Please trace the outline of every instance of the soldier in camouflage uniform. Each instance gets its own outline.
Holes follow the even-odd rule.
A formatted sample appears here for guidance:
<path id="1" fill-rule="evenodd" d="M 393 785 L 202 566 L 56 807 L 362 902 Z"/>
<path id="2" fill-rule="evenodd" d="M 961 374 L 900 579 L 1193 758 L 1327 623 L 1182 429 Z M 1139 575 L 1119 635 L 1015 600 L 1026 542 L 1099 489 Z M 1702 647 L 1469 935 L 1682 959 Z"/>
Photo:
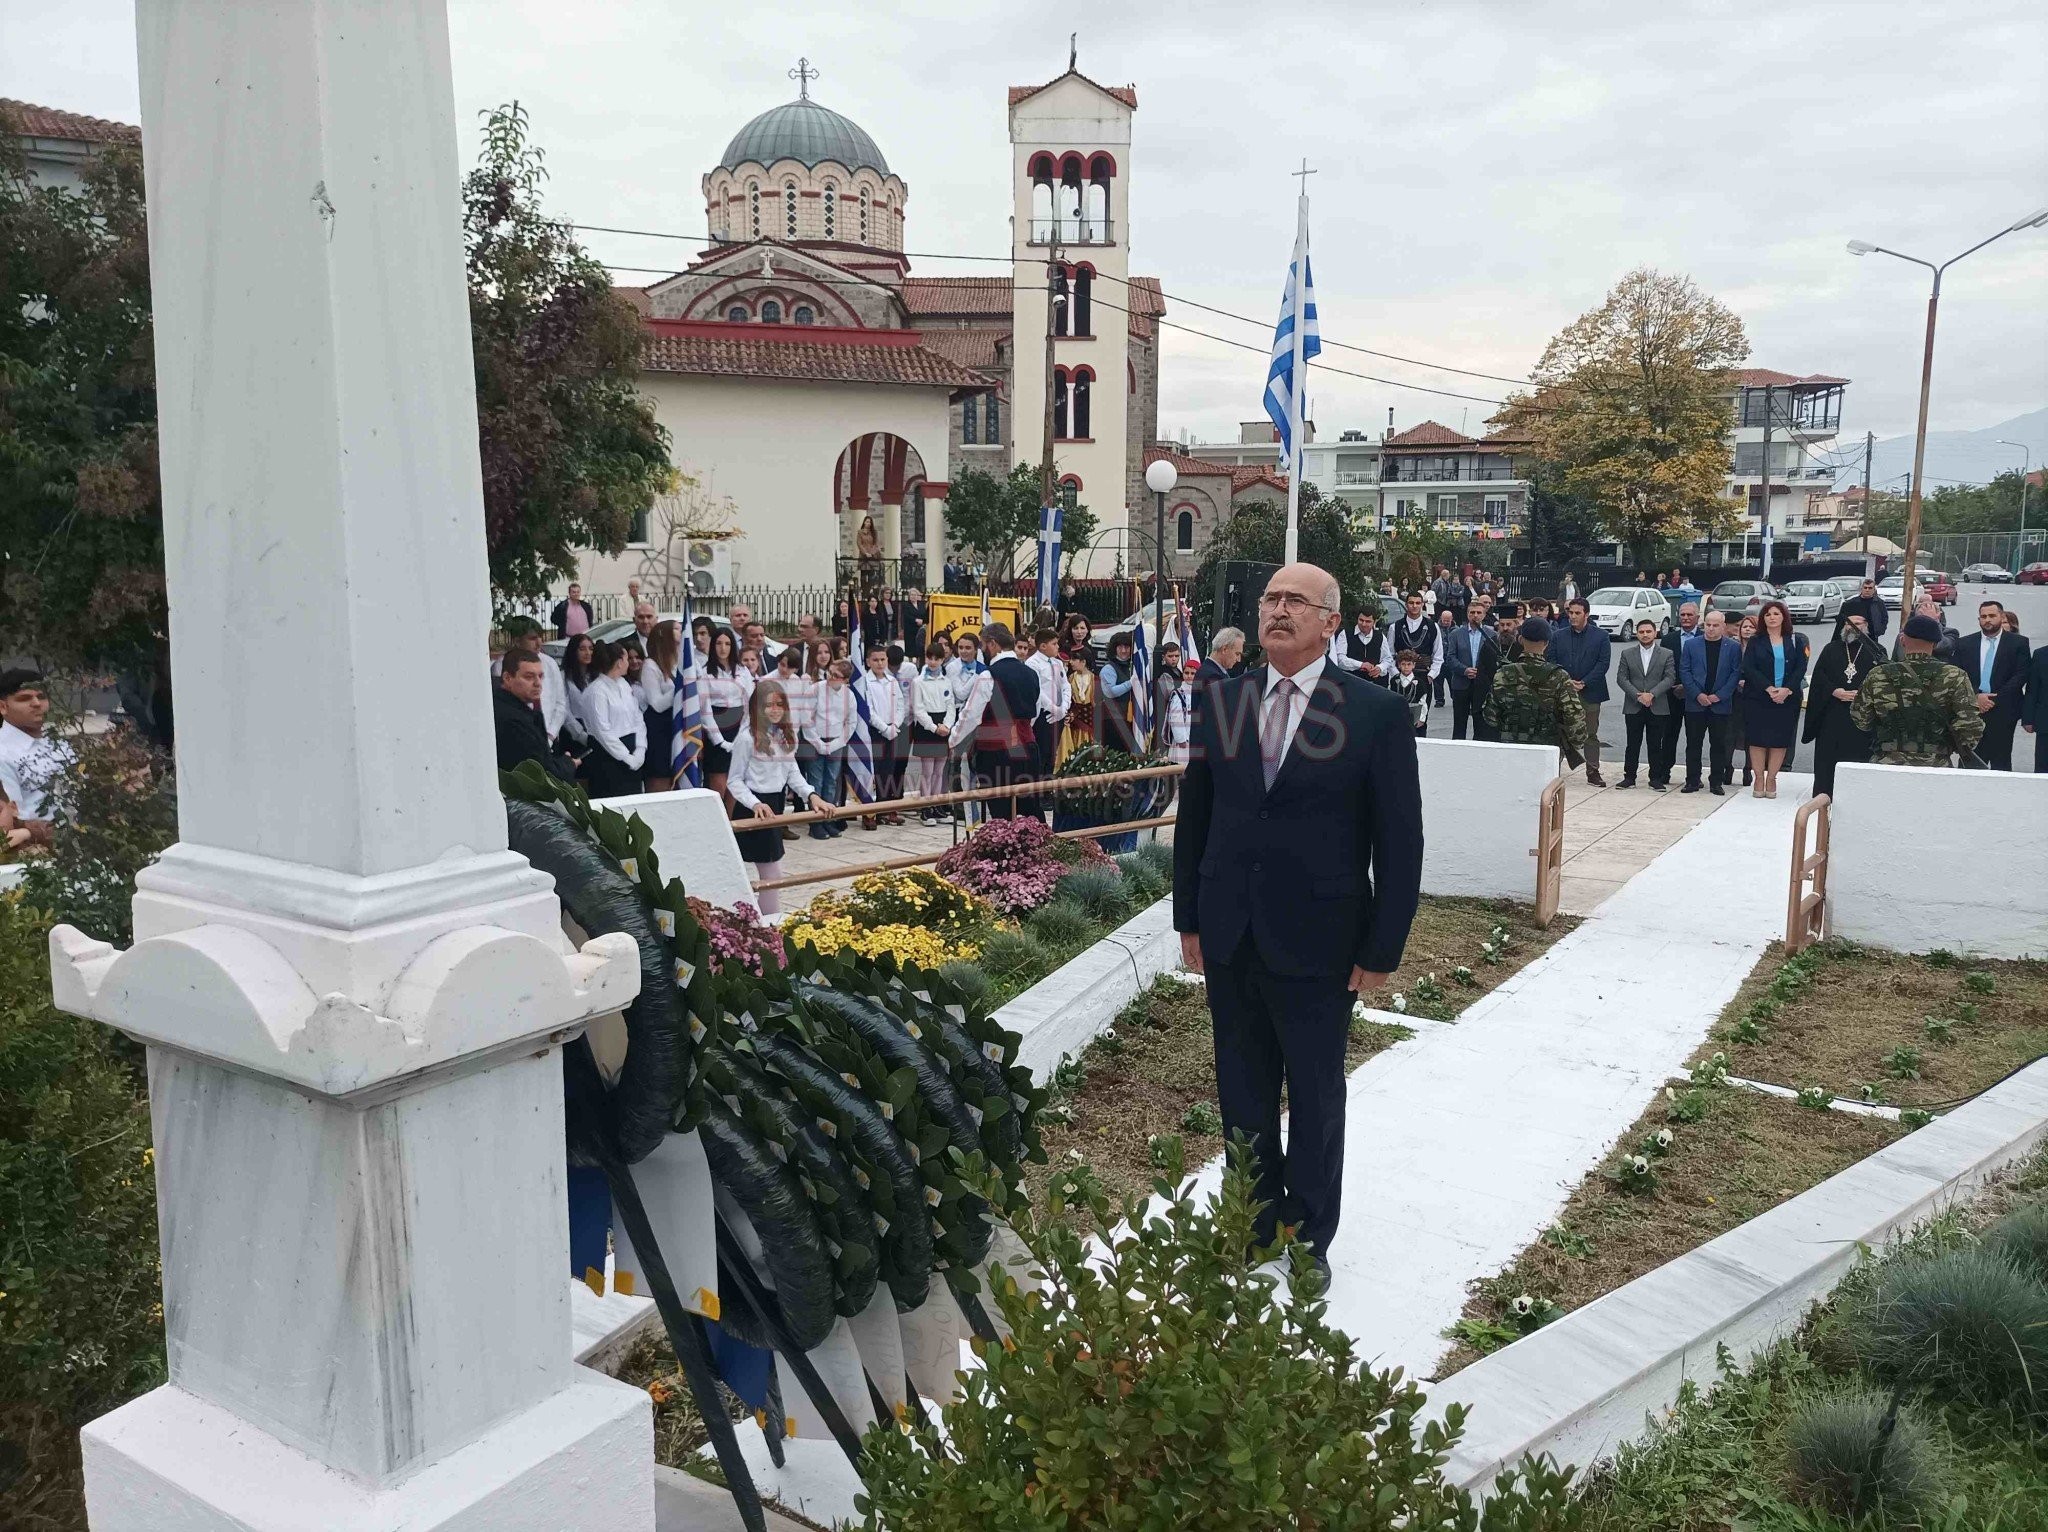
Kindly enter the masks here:
<path id="1" fill-rule="evenodd" d="M 1541 744 L 1561 747 L 1573 768 L 1583 762 L 1585 710 L 1565 671 L 1545 658 L 1551 629 L 1545 619 L 1530 616 L 1519 623 L 1519 648 L 1501 662 L 1483 713 L 1494 738 L 1503 742 Z"/>
<path id="2" fill-rule="evenodd" d="M 1985 732 L 1970 676 L 1933 652 L 1943 636 L 1937 620 L 1917 613 L 1905 622 L 1899 639 L 1902 657 L 1872 668 L 1851 708 L 1852 723 L 1874 735 L 1873 763 L 1949 767 L 1952 754 L 1973 750 Z"/>

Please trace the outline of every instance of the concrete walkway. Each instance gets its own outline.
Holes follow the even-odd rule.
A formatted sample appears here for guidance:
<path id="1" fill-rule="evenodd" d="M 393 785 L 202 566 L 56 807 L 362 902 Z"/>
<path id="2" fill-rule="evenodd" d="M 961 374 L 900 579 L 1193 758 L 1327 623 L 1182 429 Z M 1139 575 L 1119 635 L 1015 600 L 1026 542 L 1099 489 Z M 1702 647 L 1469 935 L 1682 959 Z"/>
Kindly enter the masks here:
<path id="1" fill-rule="evenodd" d="M 1807 792 L 1807 779 L 1786 776 L 1779 800 L 1693 795 L 1719 806 L 1598 905 L 1580 927 L 1449 1025 L 1424 1025 L 1416 1037 L 1372 1058 L 1350 1077 L 1343 1223 L 1332 1257 L 1331 1319 L 1357 1340 L 1362 1355 L 1426 1378 L 1450 1346 L 1440 1333 L 1460 1317 L 1471 1281 L 1500 1271 L 1553 1220 L 1574 1186 L 1594 1168 L 1702 1039 L 1770 941 L 1781 936 L 1792 816 Z"/>
<path id="2" fill-rule="evenodd" d="M 1578 773 L 1566 779 L 1566 807 L 1560 908 L 1569 914 L 1588 915 L 1658 855 L 1730 800 L 1707 792 L 1684 794 L 1675 786 L 1662 794 L 1641 785 L 1632 789 L 1594 788 Z M 1618 762 L 1604 762 L 1608 783 L 1619 780 Z"/>

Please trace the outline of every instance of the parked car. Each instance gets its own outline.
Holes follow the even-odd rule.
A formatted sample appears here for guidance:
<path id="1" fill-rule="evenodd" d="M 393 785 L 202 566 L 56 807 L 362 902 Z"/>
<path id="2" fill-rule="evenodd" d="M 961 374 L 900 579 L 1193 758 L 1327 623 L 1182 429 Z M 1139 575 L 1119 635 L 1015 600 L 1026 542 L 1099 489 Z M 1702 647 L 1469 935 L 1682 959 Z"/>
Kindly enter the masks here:
<path id="1" fill-rule="evenodd" d="M 1938 570 L 1920 569 L 1915 571 L 1915 584 L 1920 593 L 1927 595 L 1943 606 L 1953 604 L 1956 599 L 1955 583 L 1952 577 Z M 1901 604 L 1901 588 L 1904 574 L 1892 574 L 1878 584 L 1878 594 L 1887 605 L 1897 609 Z"/>
<path id="2" fill-rule="evenodd" d="M 1782 599 L 1795 622 L 1829 622 L 1838 617 L 1845 597 L 1828 580 L 1793 581 L 1783 588 Z"/>
<path id="3" fill-rule="evenodd" d="M 2048 585 L 2048 562 L 2032 562 L 2023 567 L 2016 577 L 2017 583 L 2029 585 Z"/>
<path id="4" fill-rule="evenodd" d="M 1613 637 L 1631 634 L 1636 623 L 1646 619 L 1656 623 L 1659 634 L 1669 631 L 1673 621 L 1672 609 L 1663 592 L 1646 587 L 1619 586 L 1598 588 L 1588 596 L 1589 620 Z"/>
<path id="5" fill-rule="evenodd" d="M 2001 564 L 1981 562 L 1964 567 L 1961 577 L 1963 582 L 1991 584 L 2014 583 L 2014 575 Z"/>
<path id="6" fill-rule="evenodd" d="M 1836 576 L 1822 582 L 1843 600 L 1856 595 L 1860 592 L 1862 576 Z"/>
<path id="7" fill-rule="evenodd" d="M 1755 616 L 1765 602 L 1777 598 L 1777 589 L 1766 581 L 1723 581 L 1714 588 L 1708 599 L 1706 611 L 1718 611 L 1731 620 L 1738 620 L 1744 616 Z"/>
<path id="8" fill-rule="evenodd" d="M 1162 612 L 1170 630 L 1175 624 L 1175 604 L 1169 596 L 1156 603 L 1146 602 L 1121 621 L 1112 625 L 1091 627 L 1089 643 L 1099 662 L 1107 659 L 1110 643 L 1115 637 L 1132 635 L 1142 625 L 1148 652 L 1156 651 L 1158 639 L 1158 619 Z"/>

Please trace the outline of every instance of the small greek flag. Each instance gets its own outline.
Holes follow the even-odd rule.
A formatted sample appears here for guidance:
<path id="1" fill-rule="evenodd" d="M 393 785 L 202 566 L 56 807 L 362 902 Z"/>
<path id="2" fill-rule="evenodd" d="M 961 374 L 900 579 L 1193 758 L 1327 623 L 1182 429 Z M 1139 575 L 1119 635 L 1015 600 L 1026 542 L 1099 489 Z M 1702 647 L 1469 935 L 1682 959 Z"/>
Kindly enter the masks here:
<path id="1" fill-rule="evenodd" d="M 1042 611 L 1052 611 L 1057 607 L 1059 570 L 1064 506 L 1058 502 L 1041 508 L 1041 520 L 1038 538 L 1038 565 L 1037 600 Z"/>
<path id="2" fill-rule="evenodd" d="M 1134 624 L 1133 680 L 1131 693 L 1134 736 L 1142 747 L 1150 741 L 1152 704 L 1151 663 L 1142 620 Z"/>
<path id="3" fill-rule="evenodd" d="M 981 590 L 980 625 L 984 629 L 991 623 L 991 615 L 989 601 L 989 594 L 985 577 Z"/>
<path id="4" fill-rule="evenodd" d="M 691 631 L 690 599 L 686 591 L 681 621 L 682 637 L 680 657 L 675 675 L 672 709 L 674 728 L 671 750 L 672 769 L 670 774 L 676 786 L 701 787 L 704 716 L 695 646 Z"/>
<path id="5" fill-rule="evenodd" d="M 1321 345 L 1308 248 L 1306 217 L 1304 212 L 1286 282 L 1272 348 L 1264 400 L 1266 412 L 1277 429 L 1282 470 L 1293 474 L 1297 466 L 1295 458 L 1294 422 L 1302 417 L 1301 391 L 1305 389 L 1306 377 L 1296 377 L 1294 365 L 1298 277 L 1301 283 L 1300 303 L 1301 353 L 1303 362 L 1320 354 Z"/>
<path id="6" fill-rule="evenodd" d="M 850 603 L 851 630 L 849 636 L 849 654 L 856 679 L 865 670 L 865 650 L 858 599 Z"/>
<path id="7" fill-rule="evenodd" d="M 1174 587 L 1175 599 L 1175 617 L 1176 639 L 1180 646 L 1184 663 L 1199 664 L 1202 658 L 1195 636 L 1190 613 L 1178 587 Z"/>
<path id="8" fill-rule="evenodd" d="M 850 683 L 847 689 L 852 698 L 855 710 L 852 733 L 847 749 L 847 782 L 854 796 L 864 803 L 875 801 L 875 783 L 870 725 L 871 713 L 864 693 L 858 685 Z"/>

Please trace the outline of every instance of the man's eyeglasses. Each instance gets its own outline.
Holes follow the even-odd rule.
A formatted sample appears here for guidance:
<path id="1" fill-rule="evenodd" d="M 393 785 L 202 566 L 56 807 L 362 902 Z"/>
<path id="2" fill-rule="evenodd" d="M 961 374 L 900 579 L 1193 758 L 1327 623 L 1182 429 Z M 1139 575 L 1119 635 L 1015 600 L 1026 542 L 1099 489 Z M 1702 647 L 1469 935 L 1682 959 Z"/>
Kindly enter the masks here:
<path id="1" fill-rule="evenodd" d="M 1290 614 L 1299 614 L 1310 610 L 1327 611 L 1334 609 L 1327 604 L 1312 601 L 1304 596 L 1291 592 L 1261 594 L 1257 604 L 1262 611 L 1284 611 Z"/>

